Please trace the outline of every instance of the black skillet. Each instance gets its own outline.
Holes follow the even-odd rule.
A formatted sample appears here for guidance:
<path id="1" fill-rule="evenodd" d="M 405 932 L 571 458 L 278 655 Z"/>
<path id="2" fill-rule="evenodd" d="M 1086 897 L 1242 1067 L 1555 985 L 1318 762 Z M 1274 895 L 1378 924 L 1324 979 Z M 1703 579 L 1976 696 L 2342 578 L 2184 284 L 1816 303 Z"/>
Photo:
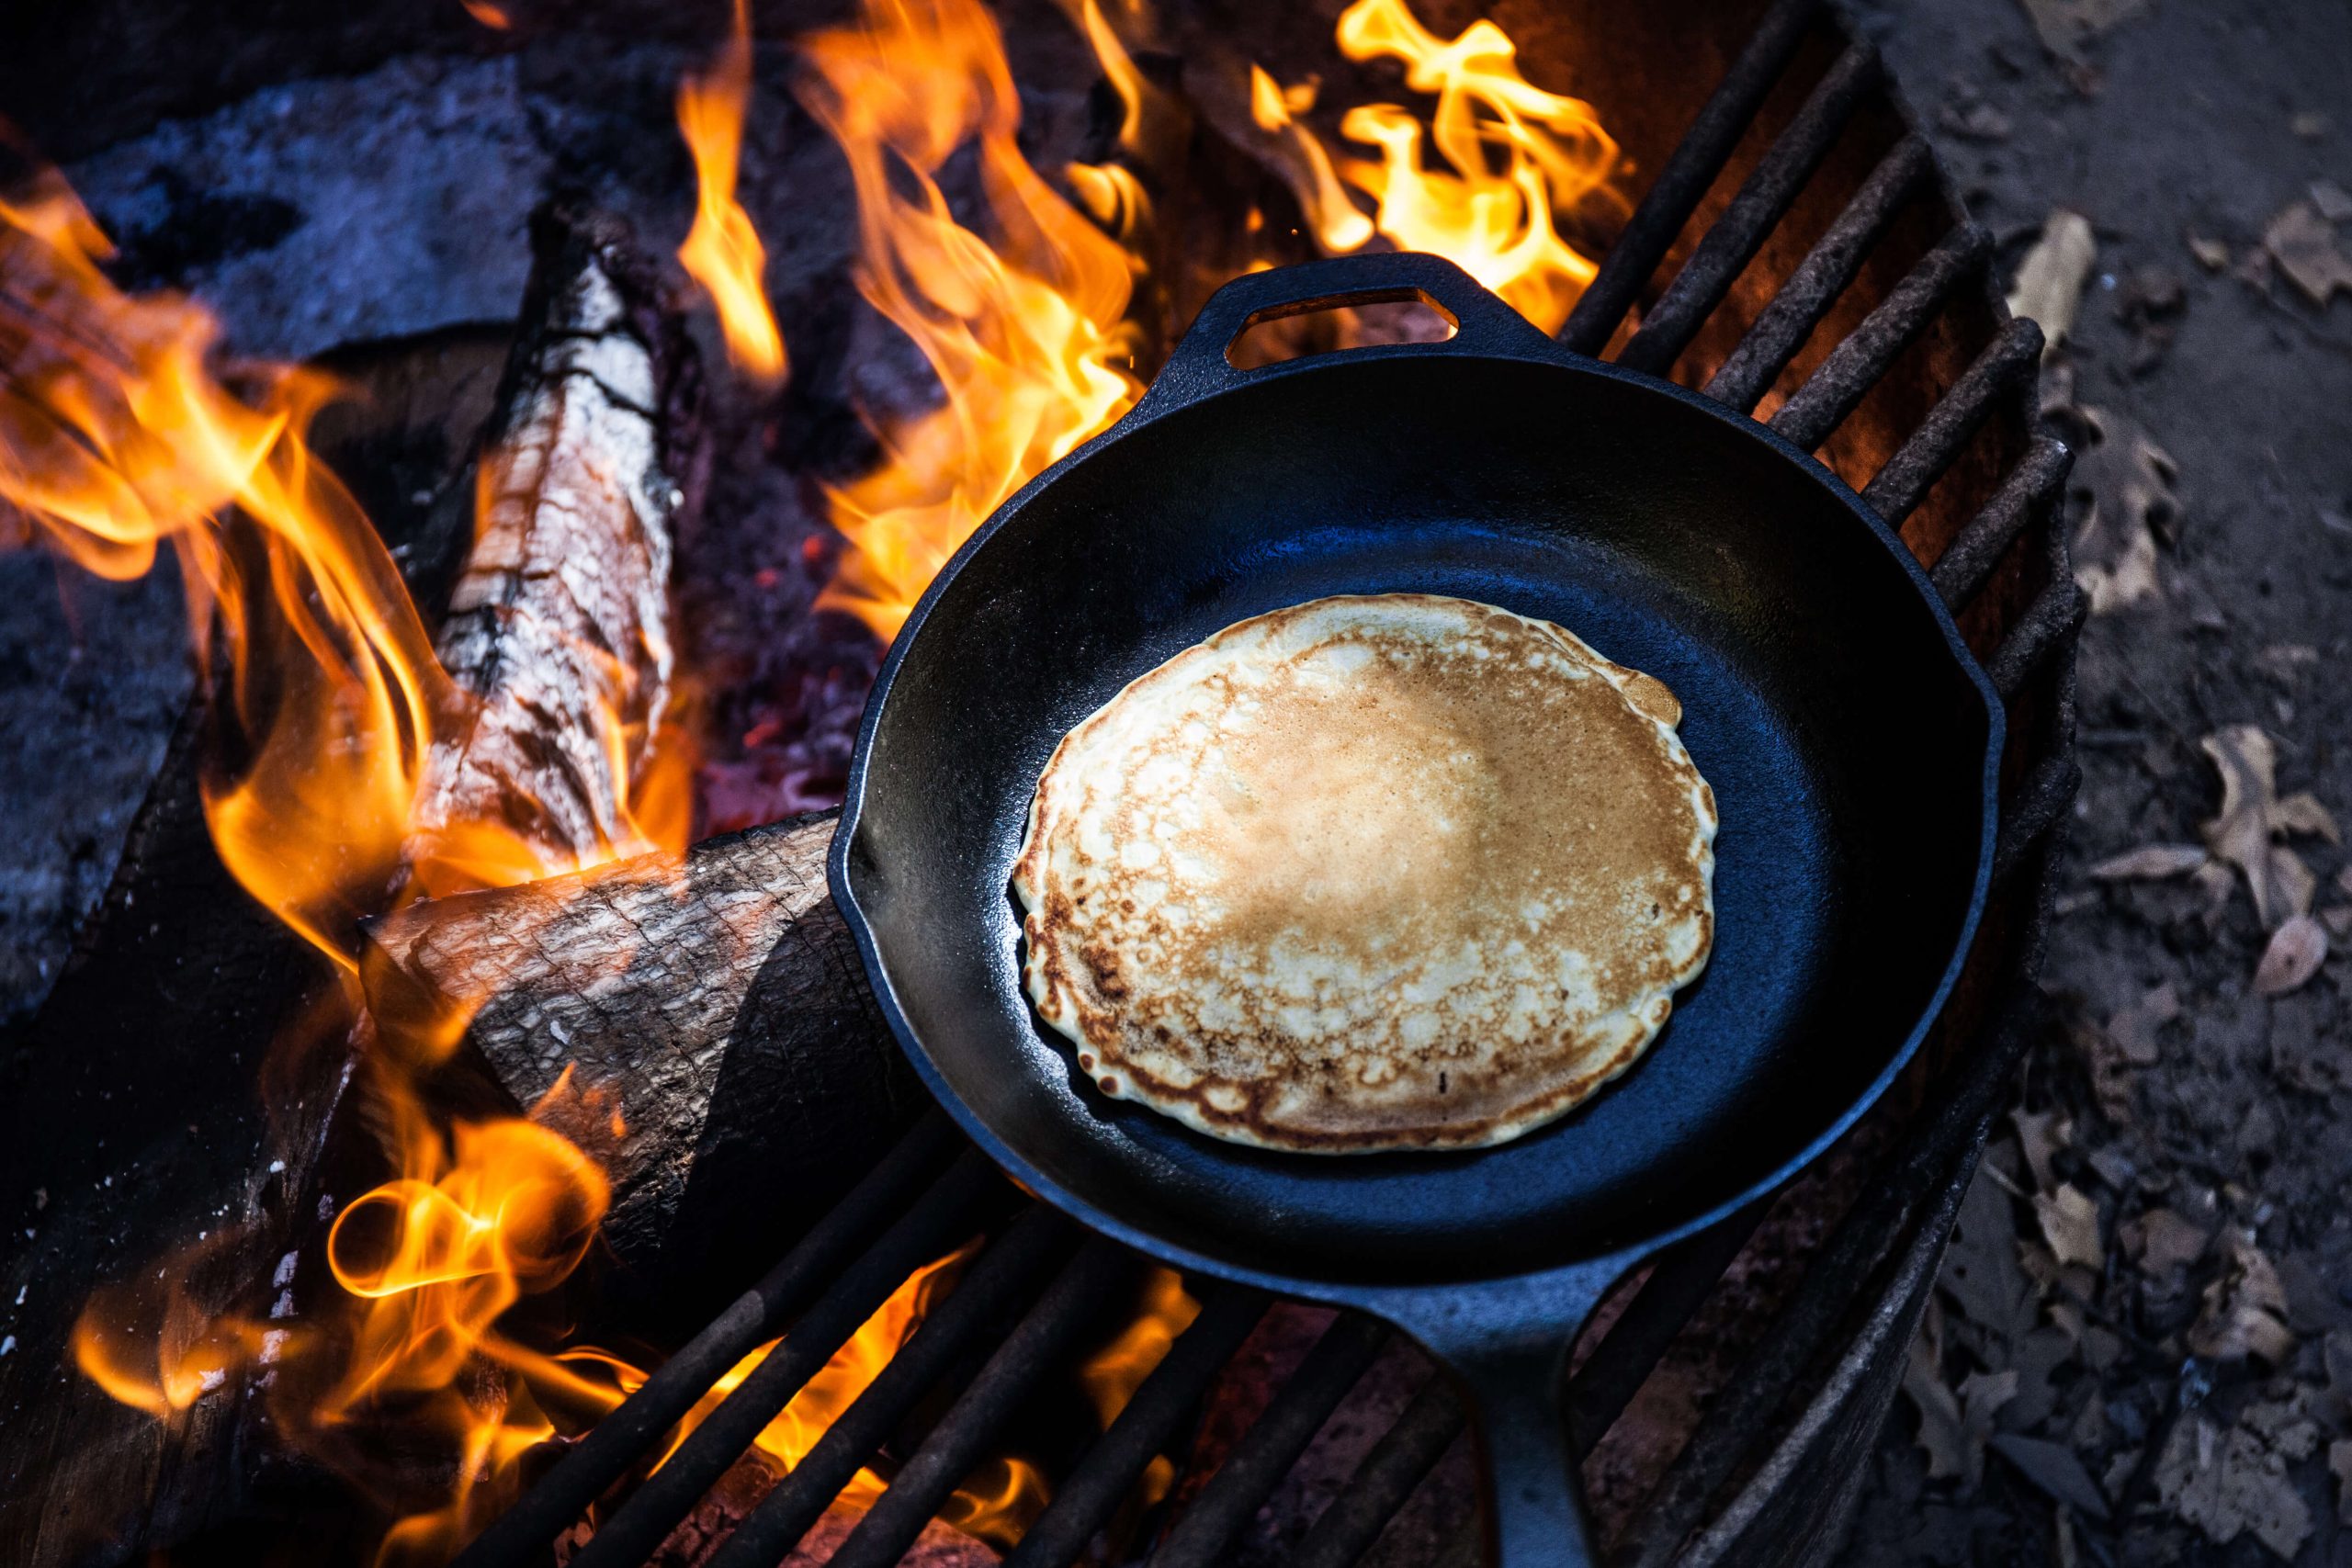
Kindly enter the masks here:
<path id="1" fill-rule="evenodd" d="M 1459 1374 L 1476 1412 L 1502 1559 L 1511 1568 L 1589 1562 L 1591 1553 L 1557 1402 L 1568 1347 L 1602 1292 L 1634 1264 L 1785 1182 L 1871 1105 L 1916 1048 L 1951 986 L 1983 907 L 1993 842 L 2002 709 L 1908 551 L 1838 478 L 1759 425 L 1678 387 L 1564 350 L 1449 263 L 1422 254 L 1342 258 L 1241 277 L 1214 296 L 1136 410 L 1010 500 L 941 573 L 899 634 L 868 702 L 831 863 L 831 882 L 886 1016 L 918 1070 L 977 1143 L 1028 1188 L 1091 1226 L 1179 1267 L 1373 1313 L 1408 1331 Z M 1661 677 L 1683 701 L 1682 738 L 1720 802 L 1714 953 L 1647 1056 L 1589 1105 L 1504 1147 L 1465 1154 L 1319 1156 L 1262 1152 L 1204 1137 L 1135 1104 L 1102 1098 L 1033 1013 L 1018 978 L 1019 911 L 1007 885 L 1035 780 L 1061 736 L 1133 678 L 1235 620 L 1321 595 L 1402 591 L 1458 594 L 1559 622 L 1611 658 Z M 1448 342 L 1365 348 L 1238 371 L 1226 351 L 1252 322 L 1342 303 L 1430 302 L 1458 324 Z"/>

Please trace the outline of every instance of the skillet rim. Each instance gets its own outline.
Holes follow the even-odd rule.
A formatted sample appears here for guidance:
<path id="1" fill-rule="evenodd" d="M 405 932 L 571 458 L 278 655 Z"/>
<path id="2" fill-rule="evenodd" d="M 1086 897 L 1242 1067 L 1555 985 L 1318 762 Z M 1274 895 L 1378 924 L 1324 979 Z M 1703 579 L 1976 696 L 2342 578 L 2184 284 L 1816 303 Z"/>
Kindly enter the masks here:
<path id="1" fill-rule="evenodd" d="M 1178 1269 L 1309 1301 L 1360 1308 L 1396 1322 L 1421 1325 L 1413 1305 L 1438 1292 L 1537 1292 L 1577 1282 L 1594 1293 L 1635 1263 L 1777 1192 L 1811 1166 L 1878 1103 L 1914 1058 L 1949 1001 L 1971 954 L 1989 900 L 1999 818 L 1999 770 L 2007 738 L 2005 705 L 1920 563 L 1893 528 L 1828 467 L 1763 423 L 1677 383 L 1537 339 L 1532 327 L 1526 345 L 1378 344 L 1303 356 L 1233 376 L 1219 387 L 1156 402 L 1149 388 L 1123 418 L 1035 476 L 993 513 L 940 569 L 900 627 L 876 673 L 861 719 L 841 812 L 827 856 L 828 891 L 854 941 L 878 1010 L 926 1089 L 988 1156 L 1025 1189 L 1094 1231 Z M 1163 418 L 1275 382 L 1380 360 L 1439 358 L 1543 366 L 1666 396 L 1724 427 L 1728 438 L 1756 442 L 1815 484 L 1894 559 L 1939 634 L 1953 666 L 1984 707 L 1985 728 L 1980 794 L 1978 859 L 1965 910 L 1945 967 L 1905 1034 L 1875 1077 L 1794 1154 L 1728 1198 L 1618 1247 L 1512 1273 L 1385 1282 L 1283 1274 L 1241 1265 L 1186 1247 L 1115 1216 L 1033 1166 L 954 1090 L 909 1022 L 887 972 L 873 927 L 851 883 L 850 852 L 859 831 L 873 743 L 898 673 L 934 606 L 960 573 L 1008 523 L 1069 471 Z"/>

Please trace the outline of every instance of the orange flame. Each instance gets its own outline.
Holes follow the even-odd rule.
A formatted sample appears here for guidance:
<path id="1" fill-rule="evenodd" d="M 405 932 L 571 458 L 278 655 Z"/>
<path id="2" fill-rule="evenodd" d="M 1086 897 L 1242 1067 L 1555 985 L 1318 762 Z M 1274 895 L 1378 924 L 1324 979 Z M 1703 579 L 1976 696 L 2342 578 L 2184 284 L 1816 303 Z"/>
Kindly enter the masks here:
<path id="1" fill-rule="evenodd" d="M 1145 1278 L 1142 1310 L 1113 1342 L 1086 1361 L 1080 1370 L 1080 1382 L 1095 1409 L 1101 1425 L 1106 1430 L 1201 1311 L 1199 1303 L 1185 1291 L 1180 1275 L 1167 1268 L 1154 1267 Z M 1150 1506 L 1163 1497 L 1173 1480 L 1173 1464 L 1164 1456 L 1156 1456 L 1138 1481 L 1142 1506 Z"/>
<path id="2" fill-rule="evenodd" d="M 1410 110 L 1390 103 L 1361 106 L 1343 117 L 1342 135 L 1380 149 L 1377 162 L 1350 164 L 1344 175 L 1376 200 L 1378 231 L 1402 249 L 1431 252 L 1450 258 L 1547 332 L 1556 330 L 1596 270 L 1595 263 L 1560 238 L 1554 219 L 1604 189 L 1619 152 L 1589 104 L 1534 87 L 1519 73 L 1513 41 L 1492 21 L 1480 19 L 1449 43 L 1423 28 L 1402 0 L 1357 0 L 1340 17 L 1336 33 L 1340 50 L 1351 61 L 1390 57 L 1404 62 L 1409 87 L 1438 96 L 1427 134 L 1452 173 L 1423 167 L 1421 122 Z"/>
<path id="3" fill-rule="evenodd" d="M 1374 224 L 1351 200 L 1322 142 L 1296 118 L 1313 108 L 1318 92 L 1311 83 L 1283 89 L 1261 67 L 1251 65 L 1251 116 L 1259 129 L 1278 139 L 1280 167 L 1318 243 L 1327 252 L 1346 253 L 1361 247 L 1372 238 Z"/>
<path id="4" fill-rule="evenodd" d="M 894 636 L 930 579 L 986 516 L 1022 484 L 1124 412 L 1142 389 L 1131 368 L 1135 339 L 1123 320 L 1133 285 L 1127 254 L 1054 191 L 1028 164 L 1016 142 L 1020 107 L 997 26 L 978 0 L 867 0 L 860 22 L 809 38 L 802 100 L 843 149 L 860 207 L 861 292 L 923 353 L 945 396 L 942 406 L 916 416 L 883 420 L 876 431 L 887 456 L 874 472 L 830 494 L 831 521 L 852 546 L 818 604 L 854 611 L 885 638 Z M 934 177 L 952 153 L 976 140 L 981 186 L 1001 242 L 997 248 L 955 220 Z"/>
<path id="5" fill-rule="evenodd" d="M 707 74 L 682 81 L 677 98 L 677 121 L 695 164 L 700 197 L 696 219 L 676 255 L 688 273 L 708 292 L 716 307 L 729 360 L 761 381 L 779 381 L 787 370 L 785 346 L 764 288 L 765 250 L 747 214 L 735 197 L 741 143 L 751 85 L 752 58 L 747 0 L 735 0 L 729 38 Z"/>

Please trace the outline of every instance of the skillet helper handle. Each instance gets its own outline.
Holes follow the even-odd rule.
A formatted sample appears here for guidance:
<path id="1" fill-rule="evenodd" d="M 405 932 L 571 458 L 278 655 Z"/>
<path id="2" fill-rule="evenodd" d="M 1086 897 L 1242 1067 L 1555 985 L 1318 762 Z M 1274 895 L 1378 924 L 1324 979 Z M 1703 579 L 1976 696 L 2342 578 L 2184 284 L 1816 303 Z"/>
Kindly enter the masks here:
<path id="1" fill-rule="evenodd" d="M 1472 1421 L 1487 1487 L 1488 1568 L 1590 1568 L 1600 1561 L 1591 1539 L 1582 1495 L 1579 1462 L 1568 1441 L 1562 1397 L 1573 1340 L 1546 1339 L 1535 1343 L 1495 1348 L 1453 1360 L 1470 1398 Z"/>
<path id="2" fill-rule="evenodd" d="M 1557 354 L 1549 337 L 1454 264 L 1431 254 L 1402 252 L 1345 255 L 1242 275 L 1223 286 L 1204 304 L 1139 404 L 1136 413 L 1159 412 L 1213 395 L 1281 367 L 1245 370 L 1231 365 L 1227 352 L 1247 329 L 1264 321 L 1362 304 L 1419 301 L 1437 310 L 1455 324 L 1455 334 L 1442 342 L 1402 345 L 1406 352 L 1442 354 L 1507 354 L 1534 349 Z"/>

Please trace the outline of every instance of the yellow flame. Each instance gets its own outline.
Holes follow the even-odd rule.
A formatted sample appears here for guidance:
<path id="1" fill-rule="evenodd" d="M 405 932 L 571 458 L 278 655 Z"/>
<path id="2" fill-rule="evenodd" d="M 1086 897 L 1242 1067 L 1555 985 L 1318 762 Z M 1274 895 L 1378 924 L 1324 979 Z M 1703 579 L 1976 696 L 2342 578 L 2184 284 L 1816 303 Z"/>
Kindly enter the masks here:
<path id="1" fill-rule="evenodd" d="M 1423 167 L 1421 120 L 1400 106 L 1375 103 L 1352 109 L 1342 118 L 1342 135 L 1380 149 L 1377 162 L 1350 164 L 1345 175 L 1376 200 L 1378 231 L 1402 249 L 1432 252 L 1455 262 L 1546 331 L 1557 330 L 1596 269 L 1594 263 L 1560 238 L 1554 219 L 1605 187 L 1619 152 L 1589 103 L 1537 88 L 1520 75 L 1513 41 L 1491 20 L 1477 20 L 1452 41 L 1442 40 L 1419 25 L 1403 0 L 1357 0 L 1340 16 L 1336 35 L 1340 51 L 1351 61 L 1390 57 L 1405 63 L 1408 86 L 1437 96 L 1427 136 L 1451 172 Z"/>
<path id="2" fill-rule="evenodd" d="M 885 638 L 892 637 L 938 569 L 987 515 L 1022 484 L 1124 412 L 1141 390 L 1130 367 L 1136 341 L 1123 320 L 1132 286 L 1126 253 L 1060 197 L 1029 164 L 1018 147 L 1019 104 L 995 22 L 977 0 L 867 0 L 858 22 L 809 38 L 803 101 L 843 149 L 859 201 L 860 291 L 923 353 L 945 396 L 941 407 L 876 427 L 886 458 L 871 474 L 830 493 L 831 520 L 851 546 L 819 604 L 854 612 Z M 958 147 L 976 141 L 982 190 L 1000 241 L 993 246 L 953 219 L 935 175 Z"/>
<path id="3" fill-rule="evenodd" d="M 1322 142 L 1296 118 L 1312 108 L 1317 93 L 1310 83 L 1285 89 L 1261 67 L 1251 65 L 1251 114 L 1258 128 L 1277 139 L 1278 164 L 1318 243 L 1328 252 L 1347 253 L 1362 247 L 1374 234 L 1374 224 L 1351 201 Z"/>
<path id="4" fill-rule="evenodd" d="M 749 217 L 735 197 L 741 144 L 751 85 L 752 57 L 747 0 L 735 0 L 729 38 L 707 74 L 682 81 L 677 98 L 677 121 L 695 164 L 700 199 L 695 222 L 676 254 L 687 272 L 707 291 L 715 304 L 729 360 L 758 379 L 779 381 L 786 372 L 786 347 L 764 290 L 765 250 Z"/>

